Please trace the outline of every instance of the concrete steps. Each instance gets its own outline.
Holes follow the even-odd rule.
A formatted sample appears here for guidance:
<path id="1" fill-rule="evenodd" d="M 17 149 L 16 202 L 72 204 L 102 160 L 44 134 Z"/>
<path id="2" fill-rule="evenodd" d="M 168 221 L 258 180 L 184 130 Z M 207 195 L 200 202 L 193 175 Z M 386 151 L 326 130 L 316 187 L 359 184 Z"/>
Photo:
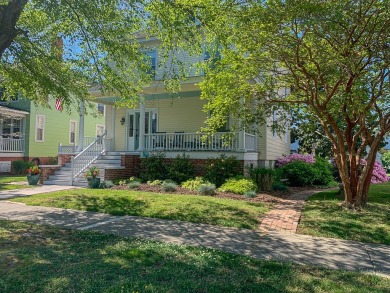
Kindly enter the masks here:
<path id="1" fill-rule="evenodd" d="M 105 170 L 114 169 L 124 169 L 125 167 L 121 165 L 121 152 L 108 152 L 104 155 L 102 155 L 90 166 L 95 166 L 100 169 L 100 176 L 102 182 L 105 178 Z M 71 163 L 66 163 L 66 164 L 57 171 L 56 171 L 54 175 L 50 175 L 48 179 L 44 181 L 44 185 L 63 185 L 67 186 L 72 185 L 71 178 Z M 73 183 L 74 186 L 87 186 L 87 182 L 84 176 L 84 172 L 79 175 Z"/>

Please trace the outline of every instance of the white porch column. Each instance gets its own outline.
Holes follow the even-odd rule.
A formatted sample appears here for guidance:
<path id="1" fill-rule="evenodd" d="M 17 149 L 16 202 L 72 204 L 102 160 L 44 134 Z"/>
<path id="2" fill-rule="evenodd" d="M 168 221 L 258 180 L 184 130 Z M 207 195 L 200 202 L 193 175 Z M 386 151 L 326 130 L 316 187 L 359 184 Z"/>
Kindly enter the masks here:
<path id="1" fill-rule="evenodd" d="M 139 146 L 138 151 L 142 151 L 144 150 L 145 142 L 145 105 L 143 99 L 140 103 L 140 114 L 139 133 Z"/>
<path id="2" fill-rule="evenodd" d="M 81 152 L 83 149 L 84 131 L 84 100 L 81 100 L 80 102 L 79 113 L 80 117 L 79 122 L 79 128 L 78 143 L 77 152 Z"/>
<path id="3" fill-rule="evenodd" d="M 115 125 L 116 113 L 116 109 L 113 105 L 111 108 L 111 132 L 112 130 L 111 137 L 111 141 L 110 150 L 113 151 L 115 150 Z"/>
<path id="4" fill-rule="evenodd" d="M 238 120 L 239 138 L 239 151 L 245 151 L 245 125 L 243 125 L 242 119 L 240 116 Z M 240 102 L 241 106 L 244 102 L 244 101 L 241 97 Z"/>

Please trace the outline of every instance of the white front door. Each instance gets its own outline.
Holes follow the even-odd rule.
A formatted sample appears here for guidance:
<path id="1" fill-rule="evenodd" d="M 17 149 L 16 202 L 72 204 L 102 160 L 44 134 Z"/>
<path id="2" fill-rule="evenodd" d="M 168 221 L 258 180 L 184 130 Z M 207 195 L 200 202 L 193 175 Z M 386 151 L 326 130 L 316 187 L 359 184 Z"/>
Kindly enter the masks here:
<path id="1" fill-rule="evenodd" d="M 138 150 L 139 146 L 139 139 L 140 117 L 140 110 L 127 110 L 127 117 L 126 121 L 127 125 L 127 151 L 134 151 Z M 148 134 L 152 132 L 156 132 L 157 126 L 157 115 L 156 111 L 145 111 L 145 134 Z"/>

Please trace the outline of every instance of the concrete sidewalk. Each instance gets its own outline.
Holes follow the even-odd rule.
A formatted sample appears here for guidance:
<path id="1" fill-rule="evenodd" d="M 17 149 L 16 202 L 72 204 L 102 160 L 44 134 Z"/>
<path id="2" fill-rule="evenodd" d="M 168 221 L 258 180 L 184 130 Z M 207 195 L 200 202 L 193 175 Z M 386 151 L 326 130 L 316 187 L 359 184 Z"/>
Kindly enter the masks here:
<path id="1" fill-rule="evenodd" d="M 53 225 L 70 229 L 89 230 L 114 234 L 127 237 L 145 238 L 180 244 L 213 248 L 262 259 L 268 259 L 293 262 L 318 266 L 327 268 L 371 272 L 390 277 L 390 246 L 373 244 L 366 244 L 352 241 L 315 237 L 285 233 L 271 232 L 266 234 L 256 231 L 190 223 L 185 222 L 128 216 L 117 217 L 104 214 L 55 208 L 28 206 L 24 204 L 5 201 L 0 201 L 0 219 L 34 222 L 38 224 Z"/>
<path id="2" fill-rule="evenodd" d="M 78 187 L 73 186 L 48 185 L 39 185 L 39 186 L 27 188 L 0 191 L 0 200 L 4 200 L 19 197 L 24 197 L 42 193 L 45 193 L 76 188 Z"/>

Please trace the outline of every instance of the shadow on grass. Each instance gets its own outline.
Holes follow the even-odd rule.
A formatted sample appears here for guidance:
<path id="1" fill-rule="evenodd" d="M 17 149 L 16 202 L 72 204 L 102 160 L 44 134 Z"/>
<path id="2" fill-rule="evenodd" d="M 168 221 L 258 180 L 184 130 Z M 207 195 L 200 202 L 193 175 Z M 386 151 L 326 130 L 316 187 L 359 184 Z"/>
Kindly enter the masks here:
<path id="1" fill-rule="evenodd" d="M 5 293 L 12 292 L 179 292 L 304 292 L 344 290 L 351 289 L 355 292 L 382 292 L 389 284 L 387 280 L 372 276 L 355 273 L 325 270 L 288 264 L 256 260 L 213 250 L 172 245 L 150 241 L 131 240 L 114 236 L 88 232 L 72 231 L 20 223 L 0 221 L 0 291 Z"/>

